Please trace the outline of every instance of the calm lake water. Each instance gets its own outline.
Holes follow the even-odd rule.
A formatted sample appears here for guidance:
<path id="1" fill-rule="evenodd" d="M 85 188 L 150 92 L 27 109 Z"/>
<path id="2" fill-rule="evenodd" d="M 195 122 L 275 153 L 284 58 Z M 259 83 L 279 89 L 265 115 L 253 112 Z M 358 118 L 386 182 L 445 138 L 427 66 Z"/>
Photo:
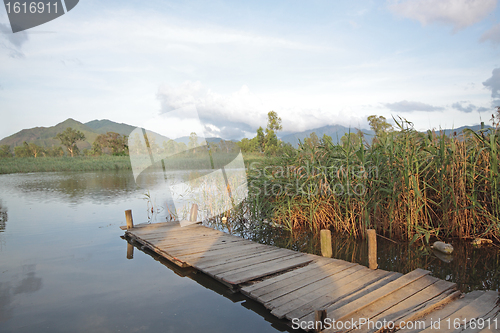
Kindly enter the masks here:
<path id="1" fill-rule="evenodd" d="M 119 237 L 124 233 L 118 227 L 124 224 L 124 210 L 133 209 L 135 223 L 148 221 L 145 191 L 137 187 L 130 172 L 95 172 L 91 173 L 47 173 L 0 175 L 0 332 L 177 332 L 181 331 L 224 332 L 262 332 L 293 331 L 272 316 L 260 305 L 238 294 L 231 294 L 225 287 L 204 275 L 173 267 L 164 261 L 136 249 L 132 260 L 127 260 L 127 242 Z M 392 242 L 378 239 L 380 268 L 405 273 L 419 267 L 431 270 L 434 276 L 458 283 L 461 290 L 498 289 L 500 281 L 500 256 L 497 246 L 474 248 L 467 243 L 452 241 L 456 251 L 451 261 L 440 259 L 426 247 Z M 239 229 L 234 225 L 230 231 L 259 242 L 319 254 L 319 240 L 309 234 L 292 234 L 267 228 Z M 341 235 L 334 235 L 334 257 L 367 265 L 365 242 L 352 240 Z M 161 212 L 156 218 L 159 223 L 165 219 Z"/>
<path id="2" fill-rule="evenodd" d="M 133 209 L 135 222 L 147 221 L 146 203 L 143 190 L 137 188 L 130 172 L 99 172 L 95 173 L 49 173 L 0 175 L 0 328 L 0 332 L 203 332 L 275 332 L 286 330 L 286 326 L 276 321 L 261 307 L 238 294 L 232 295 L 225 288 L 200 274 L 191 274 L 183 278 L 150 256 L 136 249 L 132 260 L 126 260 L 127 242 L 119 237 L 125 233 L 118 227 L 124 224 L 124 210 Z"/>

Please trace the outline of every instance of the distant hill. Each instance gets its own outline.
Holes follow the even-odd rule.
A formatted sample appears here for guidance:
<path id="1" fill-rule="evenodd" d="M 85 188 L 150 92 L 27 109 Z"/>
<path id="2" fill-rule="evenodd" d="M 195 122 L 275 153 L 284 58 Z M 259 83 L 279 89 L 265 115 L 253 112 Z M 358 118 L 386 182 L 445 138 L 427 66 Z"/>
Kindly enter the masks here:
<path id="1" fill-rule="evenodd" d="M 128 135 L 137 127 L 122 123 L 118 123 L 105 119 L 101 120 L 95 120 L 85 123 L 86 126 L 92 129 L 96 132 L 100 134 L 105 134 L 108 132 L 113 132 L 118 133 L 122 135 Z"/>
<path id="2" fill-rule="evenodd" d="M 52 127 L 37 127 L 29 129 L 24 129 L 10 136 L 0 140 L 0 145 L 9 145 L 13 151 L 14 146 L 22 145 L 24 141 L 29 143 L 32 142 L 43 147 L 60 146 L 60 141 L 53 138 L 59 133 L 63 132 L 66 128 L 70 127 L 76 130 L 83 132 L 86 138 L 85 142 L 80 142 L 78 145 L 80 149 L 86 148 L 90 148 L 92 143 L 99 134 L 97 133 L 91 128 L 73 119 L 70 118 Z"/>
<path id="3" fill-rule="evenodd" d="M 297 133 L 293 133 L 284 136 L 280 138 L 284 142 L 290 143 L 293 147 L 297 148 L 299 143 L 299 139 L 303 143 L 305 138 L 310 136 L 311 133 L 315 132 L 319 139 L 325 134 L 329 135 L 332 139 L 333 143 L 338 143 L 343 135 L 350 132 L 353 133 L 357 133 L 357 128 L 352 128 L 350 129 L 341 125 L 328 125 L 323 127 L 313 129 Z M 475 125 L 471 126 L 464 126 L 454 129 L 443 129 L 445 135 L 450 136 L 455 132 L 459 135 L 465 129 L 470 129 L 474 131 L 477 131 L 481 129 L 481 125 Z M 373 138 L 375 133 L 370 129 L 359 129 L 364 133 L 366 142 L 370 143 Z M 483 127 L 486 129 L 492 126 L 486 125 Z M 442 130 L 435 130 L 437 134 Z"/>
<path id="4" fill-rule="evenodd" d="M 118 123 L 108 120 L 94 120 L 84 124 L 71 118 L 70 118 L 52 127 L 37 127 L 29 129 L 24 129 L 10 136 L 0 140 L 0 145 L 9 145 L 12 151 L 17 146 L 22 145 L 24 141 L 29 143 L 32 142 L 43 147 L 47 147 L 60 146 L 60 141 L 53 138 L 59 133 L 62 132 L 69 127 L 84 133 L 86 140 L 77 144 L 80 149 L 91 148 L 92 144 L 98 135 L 107 133 L 108 132 L 115 132 L 124 135 L 129 135 L 136 127 L 126 124 Z"/>
<path id="5" fill-rule="evenodd" d="M 282 142 L 290 143 L 293 147 L 297 148 L 299 143 L 299 139 L 303 143 L 305 138 L 310 136 L 311 133 L 315 132 L 320 139 L 325 134 L 332 138 L 333 143 L 339 143 L 341 138 L 346 133 L 357 133 L 357 128 L 350 128 L 340 125 L 328 125 L 322 127 L 309 130 L 301 132 L 289 134 L 281 137 Z M 371 130 L 361 129 L 365 135 L 366 139 L 370 142 L 371 138 L 375 133 Z"/>

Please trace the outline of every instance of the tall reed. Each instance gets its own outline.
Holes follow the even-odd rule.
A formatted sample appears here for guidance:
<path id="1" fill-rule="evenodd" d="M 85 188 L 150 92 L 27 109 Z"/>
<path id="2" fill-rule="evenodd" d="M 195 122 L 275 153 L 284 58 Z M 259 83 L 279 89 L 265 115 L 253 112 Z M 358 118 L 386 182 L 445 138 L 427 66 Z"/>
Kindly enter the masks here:
<path id="1" fill-rule="evenodd" d="M 316 146 L 301 144 L 297 152 L 284 156 L 272 164 L 256 163 L 251 164 L 248 173 L 249 190 L 248 209 L 258 215 L 261 211 L 261 218 L 269 217 L 289 230 L 329 228 L 355 236 L 363 236 L 366 228 L 375 228 L 380 233 L 390 237 L 413 240 L 423 239 L 428 242 L 431 237 L 458 237 L 462 238 L 483 237 L 495 238 L 500 241 L 500 179 L 498 172 L 500 142 L 498 130 L 492 129 L 482 132 L 465 131 L 456 137 L 430 131 L 422 134 L 414 130 L 411 123 L 400 119 L 397 131 L 377 136 L 371 144 L 346 141 L 342 146 L 323 140 Z"/>

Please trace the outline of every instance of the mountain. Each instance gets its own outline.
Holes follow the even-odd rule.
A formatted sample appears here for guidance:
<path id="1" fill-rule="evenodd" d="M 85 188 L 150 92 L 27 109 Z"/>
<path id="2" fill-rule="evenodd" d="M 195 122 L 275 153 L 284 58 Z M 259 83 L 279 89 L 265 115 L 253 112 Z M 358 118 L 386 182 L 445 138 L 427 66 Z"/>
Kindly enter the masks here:
<path id="1" fill-rule="evenodd" d="M 357 133 L 357 128 L 350 128 L 340 125 L 328 125 L 322 127 L 309 130 L 301 132 L 289 134 L 281 137 L 282 142 L 290 143 L 293 147 L 297 148 L 299 143 L 299 139 L 302 143 L 305 138 L 310 136 L 311 133 L 315 132 L 320 139 L 325 134 L 332 138 L 333 143 L 339 143 L 341 138 L 346 133 Z M 368 141 L 371 141 L 371 137 L 375 134 L 372 130 L 361 129 Z"/>
<path id="2" fill-rule="evenodd" d="M 96 132 L 100 134 L 105 134 L 108 132 L 113 132 L 118 133 L 122 135 L 128 135 L 137 127 L 122 123 L 118 123 L 105 119 L 101 120 L 95 120 L 85 123 L 86 126 L 92 129 Z"/>
<path id="3" fill-rule="evenodd" d="M 73 119 L 70 118 L 52 127 L 37 127 L 29 129 L 24 129 L 10 136 L 0 140 L 0 145 L 9 145 L 12 149 L 17 146 L 22 145 L 24 141 L 29 143 L 32 142 L 43 147 L 60 146 L 60 141 L 53 138 L 59 133 L 63 132 L 66 128 L 70 127 L 76 130 L 83 132 L 85 136 L 85 141 L 79 142 L 78 145 L 79 149 L 91 148 L 92 144 L 98 135 L 107 133 L 108 132 L 115 132 L 124 135 L 128 135 L 137 127 L 126 124 L 114 122 L 106 119 L 102 120 L 94 120 L 84 124 Z"/>
<path id="4" fill-rule="evenodd" d="M 80 149 L 86 148 L 90 148 L 92 143 L 99 134 L 97 133 L 91 128 L 73 119 L 70 118 L 52 127 L 37 127 L 29 129 L 24 129 L 10 136 L 0 140 L 0 145 L 7 145 L 11 146 L 11 149 L 16 146 L 22 145 L 24 141 L 28 142 L 32 142 L 43 147 L 60 146 L 60 141 L 53 138 L 59 133 L 63 132 L 66 128 L 70 127 L 76 130 L 83 132 L 86 138 L 86 140 L 77 144 Z"/>

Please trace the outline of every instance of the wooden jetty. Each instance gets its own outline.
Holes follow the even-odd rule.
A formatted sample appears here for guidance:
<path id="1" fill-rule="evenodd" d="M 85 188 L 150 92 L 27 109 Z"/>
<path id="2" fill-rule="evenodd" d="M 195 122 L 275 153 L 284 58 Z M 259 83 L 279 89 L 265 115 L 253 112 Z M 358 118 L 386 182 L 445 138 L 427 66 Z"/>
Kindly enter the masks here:
<path id="1" fill-rule="evenodd" d="M 177 223 L 168 222 L 125 227 L 125 238 L 153 251 L 181 267 L 192 267 L 208 275 L 229 287 L 263 304 L 275 317 L 288 319 L 293 328 L 316 331 L 331 332 L 387 332 L 391 331 L 414 332 L 500 332 L 499 298 L 497 291 L 476 291 L 466 294 L 456 291 L 456 284 L 430 276 L 429 271 L 418 269 L 406 274 L 370 269 L 364 266 L 336 259 L 317 256 L 257 243 L 197 224 L 182 227 Z"/>

